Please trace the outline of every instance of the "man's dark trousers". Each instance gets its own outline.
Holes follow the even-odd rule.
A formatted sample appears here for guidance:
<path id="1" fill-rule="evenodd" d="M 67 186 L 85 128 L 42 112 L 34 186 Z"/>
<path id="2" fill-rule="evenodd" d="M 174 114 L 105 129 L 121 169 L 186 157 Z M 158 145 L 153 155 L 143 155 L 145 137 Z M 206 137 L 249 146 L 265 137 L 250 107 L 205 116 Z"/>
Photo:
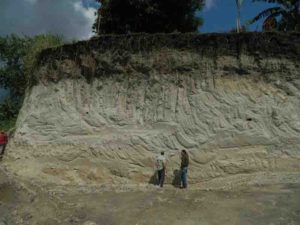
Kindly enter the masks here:
<path id="1" fill-rule="evenodd" d="M 158 170 L 158 185 L 161 187 L 163 187 L 165 178 L 165 169 L 161 169 L 163 170 Z"/>
<path id="2" fill-rule="evenodd" d="M 4 154 L 6 146 L 6 144 L 1 144 L 0 147 L 0 156 L 1 158 Z"/>

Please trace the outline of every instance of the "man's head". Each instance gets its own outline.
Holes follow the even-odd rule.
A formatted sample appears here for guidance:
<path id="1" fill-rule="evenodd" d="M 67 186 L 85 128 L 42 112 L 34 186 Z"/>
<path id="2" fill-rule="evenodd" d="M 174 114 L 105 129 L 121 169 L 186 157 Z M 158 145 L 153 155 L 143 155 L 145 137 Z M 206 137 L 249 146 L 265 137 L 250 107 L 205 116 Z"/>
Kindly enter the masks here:
<path id="1" fill-rule="evenodd" d="M 164 151 L 163 152 L 162 150 L 161 155 L 164 155 Z"/>

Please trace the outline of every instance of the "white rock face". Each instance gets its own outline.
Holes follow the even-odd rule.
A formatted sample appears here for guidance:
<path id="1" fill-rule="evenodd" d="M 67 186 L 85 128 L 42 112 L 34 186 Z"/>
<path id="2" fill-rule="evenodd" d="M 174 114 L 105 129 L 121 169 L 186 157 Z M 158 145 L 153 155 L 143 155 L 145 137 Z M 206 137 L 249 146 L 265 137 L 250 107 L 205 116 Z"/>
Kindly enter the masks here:
<path id="1" fill-rule="evenodd" d="M 108 52 L 80 55 L 81 65 L 70 59 L 54 60 L 55 66 L 48 63 L 41 66 L 37 72 L 43 79 L 29 90 L 17 122 L 17 130 L 8 152 L 9 156 L 7 164 L 15 173 L 24 178 L 45 182 L 65 184 L 95 184 L 109 182 L 127 182 L 128 179 L 134 182 L 144 182 L 149 180 L 153 174 L 153 157 L 161 151 L 166 151 L 169 161 L 169 174 L 167 182 L 175 182 L 174 175 L 180 164 L 179 154 L 182 149 L 188 149 L 191 158 L 190 179 L 192 183 L 209 182 L 219 178 L 256 174 L 264 172 L 300 174 L 300 79 L 299 60 L 273 57 L 259 58 L 244 53 L 238 57 L 227 55 L 212 57 L 203 56 L 191 50 L 181 50 L 168 48 L 144 53 L 131 53 L 129 61 L 124 64 L 115 60 L 116 55 Z M 55 82 L 46 81 L 46 77 L 58 77 L 62 76 L 66 77 Z M 92 79 L 88 80 L 84 78 L 84 73 L 92 74 Z M 31 162 L 25 170 L 22 165 L 27 162 Z"/>

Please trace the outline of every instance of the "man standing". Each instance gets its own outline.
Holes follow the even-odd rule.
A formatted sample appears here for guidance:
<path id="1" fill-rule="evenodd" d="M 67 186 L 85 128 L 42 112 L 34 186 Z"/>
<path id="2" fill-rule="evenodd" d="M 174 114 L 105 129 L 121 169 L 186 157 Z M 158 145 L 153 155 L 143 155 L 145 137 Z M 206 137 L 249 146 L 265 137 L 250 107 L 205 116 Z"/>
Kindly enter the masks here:
<path id="1" fill-rule="evenodd" d="M 189 156 L 186 150 L 182 150 L 181 153 L 181 181 L 182 185 L 181 188 L 187 188 L 187 177 L 189 162 Z"/>
<path id="2" fill-rule="evenodd" d="M 5 133 L 1 131 L 0 134 L 0 159 L 2 159 L 4 153 L 8 138 L 7 137 L 6 133 Z"/>
<path id="3" fill-rule="evenodd" d="M 156 162 L 156 168 L 158 176 L 158 183 L 157 185 L 161 187 L 163 187 L 165 177 L 166 167 L 166 159 L 164 153 L 165 152 L 161 152 L 161 153 L 158 157 L 157 155 Z"/>

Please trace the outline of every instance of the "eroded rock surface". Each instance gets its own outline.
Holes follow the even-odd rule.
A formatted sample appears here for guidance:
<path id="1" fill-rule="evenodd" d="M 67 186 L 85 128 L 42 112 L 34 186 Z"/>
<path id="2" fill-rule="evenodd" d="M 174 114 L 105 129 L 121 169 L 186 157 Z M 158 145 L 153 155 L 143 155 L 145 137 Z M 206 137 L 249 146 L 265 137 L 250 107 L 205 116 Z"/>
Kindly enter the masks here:
<path id="1" fill-rule="evenodd" d="M 299 34 L 267 34 L 189 35 L 174 35 L 101 37 L 97 39 L 44 52 L 41 57 L 41 62 L 34 75 L 38 81 L 28 91 L 18 120 L 14 139 L 9 146 L 5 164 L 17 177 L 34 182 L 58 185 L 96 185 L 108 183 L 148 182 L 153 175 L 153 157 L 161 151 L 165 151 L 169 160 L 167 182 L 172 183 L 180 162 L 179 155 L 180 149 L 188 149 L 191 158 L 190 183 L 201 183 L 205 186 L 244 185 L 264 182 L 292 183 L 299 179 L 300 173 L 300 43 Z"/>

